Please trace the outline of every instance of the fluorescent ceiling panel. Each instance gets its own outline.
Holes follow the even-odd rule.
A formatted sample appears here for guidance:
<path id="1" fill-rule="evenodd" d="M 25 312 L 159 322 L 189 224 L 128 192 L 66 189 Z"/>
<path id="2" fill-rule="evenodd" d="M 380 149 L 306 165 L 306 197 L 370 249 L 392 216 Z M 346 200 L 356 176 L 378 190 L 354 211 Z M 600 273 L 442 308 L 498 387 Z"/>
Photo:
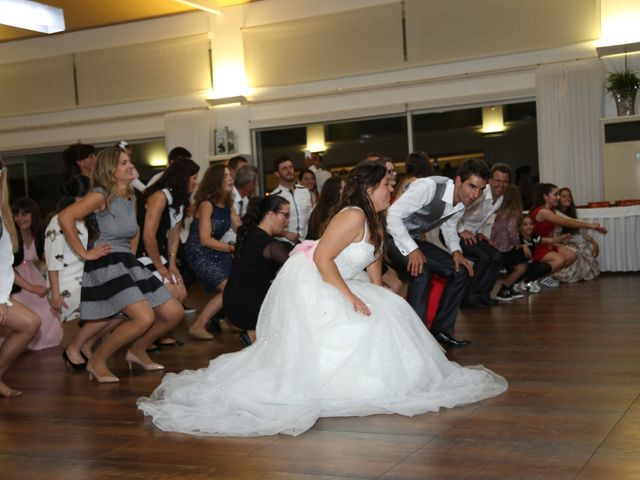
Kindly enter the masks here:
<path id="1" fill-rule="evenodd" d="M 59 32 L 65 30 L 65 23 L 62 9 L 54 7 L 30 0 L 0 0 L 0 23 L 15 27 L 39 32 L 49 34 Z"/>

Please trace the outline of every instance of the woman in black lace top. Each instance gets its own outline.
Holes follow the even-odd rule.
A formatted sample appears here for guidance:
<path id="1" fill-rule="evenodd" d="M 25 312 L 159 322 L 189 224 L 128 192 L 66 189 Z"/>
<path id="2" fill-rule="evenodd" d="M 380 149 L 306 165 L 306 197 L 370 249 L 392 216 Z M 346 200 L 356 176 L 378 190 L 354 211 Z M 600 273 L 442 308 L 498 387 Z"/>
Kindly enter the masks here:
<path id="1" fill-rule="evenodd" d="M 273 237 L 280 236 L 288 224 L 290 206 L 287 200 L 279 196 L 272 196 L 252 199 L 246 215 L 242 219 L 242 224 L 238 231 L 235 255 L 230 274 L 224 293 L 224 306 L 227 318 L 233 325 L 247 331 L 241 335 L 241 340 L 247 345 L 254 341 L 256 324 L 260 308 L 273 279 L 281 266 L 288 259 L 288 250 L 284 244 Z"/>

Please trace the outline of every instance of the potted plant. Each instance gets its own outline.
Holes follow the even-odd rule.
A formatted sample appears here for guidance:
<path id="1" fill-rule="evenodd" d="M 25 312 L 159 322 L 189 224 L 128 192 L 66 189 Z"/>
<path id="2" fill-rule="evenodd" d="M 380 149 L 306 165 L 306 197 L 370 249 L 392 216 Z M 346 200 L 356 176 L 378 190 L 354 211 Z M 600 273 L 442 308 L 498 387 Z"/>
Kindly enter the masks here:
<path id="1" fill-rule="evenodd" d="M 640 85 L 640 79 L 633 71 L 628 68 L 627 59 L 625 55 L 625 67 L 623 71 L 609 73 L 605 86 L 608 92 L 610 92 L 615 100 L 618 116 L 634 115 L 634 108 L 637 91 Z"/>

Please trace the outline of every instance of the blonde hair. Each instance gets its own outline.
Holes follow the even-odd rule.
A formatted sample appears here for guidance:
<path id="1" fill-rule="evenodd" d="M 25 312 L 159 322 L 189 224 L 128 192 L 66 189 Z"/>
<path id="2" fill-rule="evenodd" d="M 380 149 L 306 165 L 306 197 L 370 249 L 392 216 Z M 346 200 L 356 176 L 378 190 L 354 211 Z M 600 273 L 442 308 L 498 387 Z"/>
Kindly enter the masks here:
<path id="1" fill-rule="evenodd" d="M 96 162 L 92 172 L 92 187 L 102 187 L 106 192 L 106 202 L 107 209 L 111 202 L 118 194 L 118 188 L 115 176 L 115 172 L 117 168 L 120 156 L 122 154 L 129 155 L 122 148 L 116 147 L 108 147 L 99 152 L 97 156 Z M 127 185 L 127 195 L 132 195 L 133 191 L 131 187 Z"/>
<path id="2" fill-rule="evenodd" d="M 11 241 L 13 253 L 15 253 L 18 249 L 18 243 L 16 229 L 13 219 L 13 214 L 9 202 L 9 192 L 7 176 L 8 172 L 7 168 L 2 161 L 0 156 L 0 164 L 4 169 L 0 183 L 0 213 L 4 225 L 4 229 L 9 235 Z"/>
<path id="3" fill-rule="evenodd" d="M 206 171 L 194 195 L 195 206 L 196 210 L 202 202 L 206 200 L 213 204 L 221 202 L 227 207 L 231 207 L 232 201 L 231 192 L 223 192 L 223 186 L 226 176 L 227 166 L 220 164 L 216 164 L 209 167 Z"/>

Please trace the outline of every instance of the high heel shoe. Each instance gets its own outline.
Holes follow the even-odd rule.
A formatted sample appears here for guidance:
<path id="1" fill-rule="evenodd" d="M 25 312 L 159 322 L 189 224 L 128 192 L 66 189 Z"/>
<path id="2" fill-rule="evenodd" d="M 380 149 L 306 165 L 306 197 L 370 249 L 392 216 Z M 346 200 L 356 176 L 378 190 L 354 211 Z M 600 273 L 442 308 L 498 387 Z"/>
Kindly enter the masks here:
<path id="1" fill-rule="evenodd" d="M 188 334 L 192 337 L 201 340 L 212 340 L 215 336 L 205 330 L 206 329 L 195 328 L 194 329 L 193 326 L 188 330 Z"/>
<path id="2" fill-rule="evenodd" d="M 142 367 L 146 371 L 151 371 L 164 370 L 165 366 L 154 362 L 150 363 L 144 363 L 141 359 L 131 352 L 128 349 L 125 356 L 125 360 L 128 362 L 130 371 L 133 369 L 132 364 L 136 364 Z"/>
<path id="3" fill-rule="evenodd" d="M 119 383 L 119 378 L 112 375 L 102 376 L 98 376 L 93 369 L 94 368 L 87 363 L 86 369 L 89 374 L 90 381 L 94 379 L 99 383 Z"/>
<path id="4" fill-rule="evenodd" d="M 239 336 L 239 338 L 245 347 L 252 345 L 252 341 L 247 331 L 243 331 Z"/>
<path id="5" fill-rule="evenodd" d="M 89 359 L 91 355 L 87 355 L 83 350 L 81 347 L 80 352 L 80 354 L 85 361 L 85 363 L 88 362 Z"/>
<path id="6" fill-rule="evenodd" d="M 85 369 L 87 364 L 86 360 L 85 358 L 85 362 L 79 363 L 75 363 L 71 361 L 67 353 L 66 348 L 62 353 L 62 357 L 64 360 L 67 366 L 73 370 L 81 370 Z"/>

